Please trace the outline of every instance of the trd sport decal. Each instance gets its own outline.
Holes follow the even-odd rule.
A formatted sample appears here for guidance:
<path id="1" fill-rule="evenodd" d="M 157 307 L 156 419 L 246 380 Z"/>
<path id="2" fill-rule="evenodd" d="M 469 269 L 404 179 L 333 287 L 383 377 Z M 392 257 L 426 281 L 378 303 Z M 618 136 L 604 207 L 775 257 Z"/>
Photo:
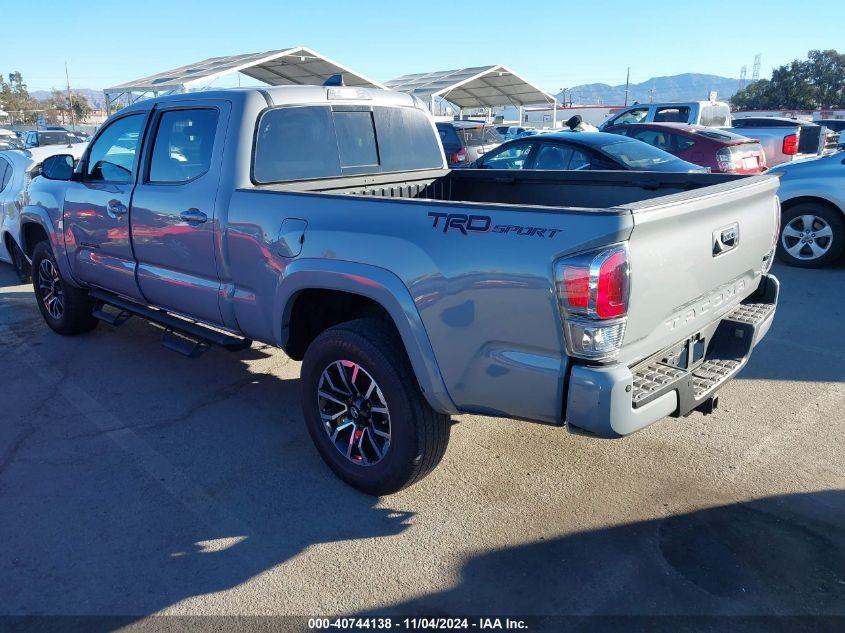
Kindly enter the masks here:
<path id="1" fill-rule="evenodd" d="M 430 211 L 427 215 L 433 219 L 432 227 L 436 229 L 442 227 L 442 232 L 457 231 L 466 236 L 470 233 L 487 233 L 491 232 L 503 234 L 513 233 L 522 236 L 533 236 L 551 238 L 562 230 L 555 229 L 503 224 L 493 225 L 490 217 L 481 215 L 451 214 Z"/>

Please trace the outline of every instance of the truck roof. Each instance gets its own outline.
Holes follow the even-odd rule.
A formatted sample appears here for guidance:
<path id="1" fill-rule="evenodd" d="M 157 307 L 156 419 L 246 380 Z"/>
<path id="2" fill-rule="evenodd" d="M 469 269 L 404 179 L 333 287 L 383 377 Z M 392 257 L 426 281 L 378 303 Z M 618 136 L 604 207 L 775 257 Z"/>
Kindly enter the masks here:
<path id="1" fill-rule="evenodd" d="M 417 98 L 405 93 L 372 88 L 332 86 L 295 85 L 293 86 L 266 86 L 220 89 L 174 94 L 146 99 L 126 107 L 123 111 L 129 111 L 146 109 L 145 104 L 208 99 L 242 99 L 252 95 L 259 94 L 272 105 L 280 105 L 300 103 L 328 103 L 359 102 L 371 105 L 390 106 L 422 107 L 422 102 Z"/>

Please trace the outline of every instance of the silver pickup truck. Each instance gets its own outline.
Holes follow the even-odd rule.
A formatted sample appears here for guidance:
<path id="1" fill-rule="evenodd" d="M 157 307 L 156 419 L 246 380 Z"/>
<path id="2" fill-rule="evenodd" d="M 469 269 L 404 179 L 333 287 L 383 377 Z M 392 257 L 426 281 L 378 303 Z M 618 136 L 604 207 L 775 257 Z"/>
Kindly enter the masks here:
<path id="1" fill-rule="evenodd" d="M 257 340 L 280 347 L 292 358 L 301 361 L 302 410 L 310 434 L 323 459 L 345 481 L 371 494 L 391 493 L 420 479 L 435 467 L 446 450 L 452 415 L 470 412 L 540 421 L 604 437 L 624 436 L 666 416 L 715 409 L 718 389 L 742 368 L 774 318 L 778 281 L 769 274 L 778 230 L 777 178 L 709 174 L 448 170 L 433 122 L 419 101 L 405 94 L 345 87 L 295 86 L 182 94 L 142 101 L 121 110 L 102 126 L 79 162 L 63 155 L 46 160 L 22 214 L 23 249 L 33 264 L 34 288 L 42 315 L 51 329 L 66 336 L 91 331 L 101 320 L 116 326 L 135 315 L 161 326 L 165 346 L 194 357 L 213 344 L 237 351 Z"/>

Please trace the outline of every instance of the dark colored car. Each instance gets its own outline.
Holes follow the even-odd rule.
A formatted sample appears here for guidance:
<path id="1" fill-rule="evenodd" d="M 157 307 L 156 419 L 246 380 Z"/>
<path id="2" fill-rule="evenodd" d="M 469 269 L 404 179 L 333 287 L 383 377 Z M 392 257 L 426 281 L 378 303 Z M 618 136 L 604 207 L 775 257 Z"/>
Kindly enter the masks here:
<path id="1" fill-rule="evenodd" d="M 557 132 L 510 140 L 477 160 L 471 167 L 482 169 L 530 169 L 553 170 L 618 170 L 680 172 L 707 172 L 704 168 L 684 161 L 668 153 L 637 140 L 624 138 L 616 134 L 596 132 Z"/>
<path id="2" fill-rule="evenodd" d="M 39 147 L 53 145 L 70 144 L 80 142 L 80 140 L 66 131 L 62 130 L 44 130 L 40 131 L 33 131 L 27 132 L 24 141 L 26 148 Z"/>
<path id="3" fill-rule="evenodd" d="M 505 140 L 495 126 L 475 121 L 449 121 L 436 123 L 437 129 L 449 167 L 459 167 L 464 166 L 497 147 Z"/>
<path id="4" fill-rule="evenodd" d="M 759 174 L 767 169 L 765 153 L 758 140 L 715 128 L 677 123 L 643 123 L 607 127 L 606 132 L 627 136 L 639 140 L 676 156 L 685 161 L 709 168 L 713 173 Z"/>

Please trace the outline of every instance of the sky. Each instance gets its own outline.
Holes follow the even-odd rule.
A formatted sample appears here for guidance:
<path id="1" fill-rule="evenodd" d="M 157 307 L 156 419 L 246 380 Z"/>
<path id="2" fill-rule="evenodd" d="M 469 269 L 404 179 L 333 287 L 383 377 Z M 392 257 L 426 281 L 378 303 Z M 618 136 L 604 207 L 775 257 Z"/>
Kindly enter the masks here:
<path id="1" fill-rule="evenodd" d="M 68 1 L 42 0 L 36 4 L 0 0 L 0 11 L 7 26 L 0 42 L 0 74 L 20 70 L 31 91 L 64 86 L 66 62 L 72 87 L 100 89 L 214 56 L 263 51 L 304 45 L 374 79 L 382 81 L 409 73 L 502 63 L 549 92 L 586 83 L 624 84 L 627 66 L 631 67 L 631 83 L 639 83 L 652 77 L 694 72 L 739 77 L 741 66 L 747 65 L 749 79 L 755 54 L 762 53 L 761 77 L 768 77 L 774 67 L 805 56 L 809 50 L 834 48 L 845 53 L 845 0 L 816 0 L 806 5 L 780 0 L 706 0 L 695 2 L 639 2 L 612 0 L 597 2 L 530 2 L 487 0 L 481 3 L 420 2 L 375 0 L 319 0 L 288 2 L 241 0 L 144 0 L 140 2 L 93 0 L 72 4 L 83 9 L 68 15 Z"/>

